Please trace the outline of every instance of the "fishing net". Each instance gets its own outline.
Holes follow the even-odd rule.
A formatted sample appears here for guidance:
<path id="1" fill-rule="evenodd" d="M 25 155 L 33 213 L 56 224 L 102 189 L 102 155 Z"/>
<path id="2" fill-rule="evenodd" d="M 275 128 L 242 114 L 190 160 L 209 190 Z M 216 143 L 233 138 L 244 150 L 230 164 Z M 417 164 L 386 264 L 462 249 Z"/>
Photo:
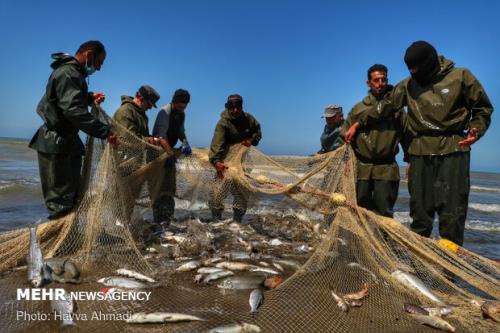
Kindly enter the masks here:
<path id="1" fill-rule="evenodd" d="M 125 268 L 150 276 L 158 281 L 146 286 L 152 297 L 147 301 L 106 300 L 98 301 L 78 301 L 75 313 L 81 315 L 72 329 L 84 332 L 198 332 L 226 324 L 246 322 L 257 325 L 264 332 L 430 332 L 435 329 L 420 325 L 402 309 L 405 304 L 436 306 L 429 298 L 399 281 L 393 274 L 397 270 L 410 273 L 419 278 L 432 294 L 454 308 L 446 320 L 460 332 L 492 332 L 498 329 L 498 324 L 482 318 L 480 305 L 484 300 L 500 298 L 499 264 L 461 248 L 455 251 L 441 247 L 436 240 L 420 237 L 395 220 L 379 216 L 355 205 L 355 156 L 347 145 L 333 152 L 314 157 L 267 156 L 256 149 L 238 145 L 232 146 L 224 163 L 228 166 L 223 180 L 216 179 L 213 166 L 209 163 L 206 149 L 195 149 L 191 156 L 178 156 L 176 166 L 176 201 L 186 213 L 171 224 L 161 244 L 149 244 L 149 225 L 142 216 L 164 194 L 165 156 L 162 150 L 136 137 L 118 124 L 113 124 L 120 140 L 117 147 L 88 138 L 84 169 L 82 198 L 77 209 L 63 218 L 38 225 L 36 230 L 44 258 L 69 258 L 81 270 L 81 282 L 77 284 L 51 283 L 44 288 L 63 288 L 69 291 L 101 291 L 104 286 L 96 280 L 116 274 L 116 269 Z M 0 234 L 0 320 L 3 332 L 52 332 L 60 329 L 61 321 L 34 319 L 35 314 L 51 313 L 49 301 L 16 300 L 17 288 L 29 288 L 25 265 L 29 247 L 29 229 L 25 228 Z M 191 258 L 203 260 L 233 252 L 233 261 L 278 267 L 285 282 L 273 289 L 264 289 L 264 300 L 257 313 L 250 313 L 248 299 L 251 290 L 218 289 L 219 280 L 203 284 L 194 284 L 195 270 L 180 272 L 175 269 Z M 138 312 L 176 312 L 198 316 L 205 321 L 157 324 L 130 324 L 109 315 Z M 340 309 L 332 294 L 343 295 L 359 291 L 366 282 L 369 292 L 359 307 L 351 307 L 347 313 Z M 243 224 L 210 220 L 210 208 L 225 209 L 224 217 L 231 212 L 231 205 L 234 210 L 248 211 Z M 274 215 L 257 211 L 264 201 L 272 202 Z M 256 272 L 235 271 L 235 276 L 263 276 Z M 102 120 L 111 121 L 105 114 L 99 114 Z"/>

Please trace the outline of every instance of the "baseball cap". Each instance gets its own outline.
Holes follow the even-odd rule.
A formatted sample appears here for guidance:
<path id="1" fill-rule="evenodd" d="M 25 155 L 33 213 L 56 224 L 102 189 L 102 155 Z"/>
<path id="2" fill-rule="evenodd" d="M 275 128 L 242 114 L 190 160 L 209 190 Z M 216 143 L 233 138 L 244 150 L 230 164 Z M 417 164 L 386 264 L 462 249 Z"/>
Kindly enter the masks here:
<path id="1" fill-rule="evenodd" d="M 335 105 L 329 105 L 325 108 L 323 118 L 327 118 L 332 117 L 340 113 L 340 115 L 343 111 L 341 106 L 337 105 L 333 104 Z"/>
<path id="2" fill-rule="evenodd" d="M 160 99 L 160 95 L 159 94 L 155 89 L 148 85 L 142 85 L 139 89 L 139 94 L 152 103 L 155 108 L 157 107 L 156 102 Z"/>

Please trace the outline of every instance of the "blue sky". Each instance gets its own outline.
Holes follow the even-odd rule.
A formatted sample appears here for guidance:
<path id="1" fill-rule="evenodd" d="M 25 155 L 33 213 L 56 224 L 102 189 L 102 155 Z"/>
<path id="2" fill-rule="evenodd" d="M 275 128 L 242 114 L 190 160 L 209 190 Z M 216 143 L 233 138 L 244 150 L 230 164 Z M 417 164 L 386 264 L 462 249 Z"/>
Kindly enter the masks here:
<path id="1" fill-rule="evenodd" d="M 494 1 L 274 1 L 270 0 L 238 1 L 100 1 L 0 1 L 1 46 L 0 59 L 1 81 L 0 136 L 30 137 L 42 123 L 35 111 L 50 74 L 50 53 L 63 51 L 73 54 L 81 43 L 90 39 L 100 39 L 107 47 L 108 56 L 102 70 L 90 78 L 90 90 L 106 92 L 108 98 L 102 106 L 111 115 L 119 107 L 121 94 L 133 95 L 141 84 L 150 84 L 161 93 L 160 105 L 169 102 L 174 89 L 182 87 L 191 91 L 192 101 L 187 109 L 186 130 L 193 146 L 208 146 L 227 95 L 234 92 L 244 96 L 244 108 L 261 122 L 263 133 L 260 149 L 269 154 L 308 154 L 319 150 L 319 137 L 323 128 L 322 110 L 328 104 L 341 104 L 346 112 L 366 95 L 366 69 L 375 62 L 389 66 L 389 79 L 394 84 L 409 75 L 402 58 L 406 49 L 414 40 L 427 40 L 441 53 L 456 62 L 457 67 L 468 67 L 482 83 L 494 106 L 500 105 L 500 52 L 498 15 L 500 11 L 500 2 Z M 473 146 L 472 170 L 500 172 L 500 155 L 496 146 L 500 140 L 500 125 L 494 112 L 492 124 L 485 137 Z M 148 112 L 151 129 L 158 110 L 152 110 Z"/>

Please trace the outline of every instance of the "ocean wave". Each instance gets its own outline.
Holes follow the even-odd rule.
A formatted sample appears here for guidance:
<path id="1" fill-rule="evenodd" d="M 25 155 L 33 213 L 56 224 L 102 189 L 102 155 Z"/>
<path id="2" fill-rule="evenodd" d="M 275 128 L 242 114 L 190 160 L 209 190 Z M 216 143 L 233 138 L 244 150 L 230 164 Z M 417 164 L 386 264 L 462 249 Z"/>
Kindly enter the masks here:
<path id="1" fill-rule="evenodd" d="M 489 192 L 500 193 L 500 188 L 491 187 L 487 187 L 471 185 L 473 186 L 470 187 L 473 192 Z"/>
<path id="2" fill-rule="evenodd" d="M 469 208 L 470 208 L 477 211 L 492 213 L 496 213 L 500 212 L 500 204 L 491 204 L 473 203 L 469 203 Z"/>
<path id="3" fill-rule="evenodd" d="M 473 220 L 467 220 L 465 227 L 467 230 L 488 231 L 500 232 L 500 223 L 495 221 Z M 409 212 L 406 211 L 402 212 L 395 212 L 394 219 L 402 223 L 402 224 L 409 225 L 412 221 Z"/>
<path id="4" fill-rule="evenodd" d="M 471 220 L 466 222 L 466 229 L 484 231 L 491 231 L 500 232 L 500 223 L 491 221 Z"/>

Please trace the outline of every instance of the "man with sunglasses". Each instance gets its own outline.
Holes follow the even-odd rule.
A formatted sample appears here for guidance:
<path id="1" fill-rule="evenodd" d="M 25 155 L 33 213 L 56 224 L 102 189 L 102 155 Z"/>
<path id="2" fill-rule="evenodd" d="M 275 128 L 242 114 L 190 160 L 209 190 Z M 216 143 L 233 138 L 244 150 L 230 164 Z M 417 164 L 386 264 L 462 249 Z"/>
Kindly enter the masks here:
<path id="1" fill-rule="evenodd" d="M 224 179 L 224 173 L 227 168 L 224 161 L 231 145 L 237 144 L 241 144 L 248 147 L 252 146 L 257 146 L 262 137 L 262 135 L 259 122 L 250 114 L 243 111 L 243 97 L 237 94 L 229 95 L 225 106 L 225 110 L 221 113 L 221 117 L 216 126 L 214 134 L 211 143 L 209 155 L 209 159 L 216 169 L 216 176 L 219 181 L 210 196 L 209 205 L 214 220 L 221 220 L 224 208 L 223 201 L 229 190 L 233 196 L 233 220 L 237 222 L 241 222 L 247 207 L 247 201 L 242 189 L 232 181 Z"/>
<path id="2" fill-rule="evenodd" d="M 395 158 L 399 150 L 398 145 L 402 142 L 405 116 L 403 109 L 395 110 L 390 118 L 383 119 L 361 129 L 353 139 L 348 141 L 352 146 L 357 158 L 357 175 L 356 192 L 358 205 L 373 211 L 380 215 L 389 217 L 393 217 L 393 208 L 397 198 L 399 185 L 399 168 Z M 368 77 L 367 84 L 370 90 L 364 99 L 353 107 L 343 127 L 343 134 L 369 109 L 374 107 L 378 101 L 382 99 L 391 88 L 388 84 L 387 71 L 386 65 L 376 64 L 369 68 L 367 73 Z"/>

